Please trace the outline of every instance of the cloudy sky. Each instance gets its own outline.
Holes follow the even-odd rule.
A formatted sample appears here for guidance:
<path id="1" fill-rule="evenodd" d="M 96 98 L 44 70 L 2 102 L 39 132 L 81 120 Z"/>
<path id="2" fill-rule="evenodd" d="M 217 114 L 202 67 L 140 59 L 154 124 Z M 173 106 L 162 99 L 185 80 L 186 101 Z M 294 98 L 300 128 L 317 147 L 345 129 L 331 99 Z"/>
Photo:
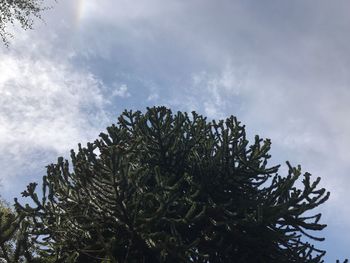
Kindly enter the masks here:
<path id="1" fill-rule="evenodd" d="M 189 111 L 195 110 L 211 119 L 235 115 L 246 125 L 248 134 L 253 137 L 256 133 L 273 141 L 271 165 L 288 161 L 295 165 L 302 164 L 303 170 L 322 177 L 321 185 L 331 191 L 331 198 L 321 209 L 328 227 L 322 234 L 328 239 L 319 246 L 327 250 L 326 263 L 349 257 L 350 233 L 350 194 L 348 190 L 350 186 L 350 120 L 350 2 L 339 0 L 254 1 L 250 0 L 176 0 L 172 1 L 156 0 L 59 0 L 55 7 L 43 14 L 44 23 L 37 21 L 34 31 L 24 31 L 16 27 L 10 29 L 14 35 L 9 48 L 0 46 L 0 137 L 1 195 L 9 201 L 20 193 L 29 181 L 39 181 L 45 173 L 45 166 L 61 155 L 68 157 L 68 152 L 80 142 L 84 143 L 95 139 L 106 126 L 116 121 L 117 116 L 125 109 L 144 110 L 147 106 L 164 105 L 176 110 Z"/>

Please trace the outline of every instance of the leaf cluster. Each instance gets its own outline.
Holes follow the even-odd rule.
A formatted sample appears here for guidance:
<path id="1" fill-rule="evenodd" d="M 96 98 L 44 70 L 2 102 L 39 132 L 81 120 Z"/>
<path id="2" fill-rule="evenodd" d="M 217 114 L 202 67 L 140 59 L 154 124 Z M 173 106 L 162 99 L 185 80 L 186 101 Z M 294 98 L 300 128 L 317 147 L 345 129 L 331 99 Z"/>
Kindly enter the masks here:
<path id="1" fill-rule="evenodd" d="M 43 5 L 44 0 L 0 0 L 0 36 L 2 39 L 4 44 L 8 46 L 8 38 L 13 36 L 6 30 L 9 23 L 10 24 L 14 25 L 17 21 L 23 29 L 32 29 L 33 24 L 35 18 L 41 19 L 41 12 L 48 8 Z"/>

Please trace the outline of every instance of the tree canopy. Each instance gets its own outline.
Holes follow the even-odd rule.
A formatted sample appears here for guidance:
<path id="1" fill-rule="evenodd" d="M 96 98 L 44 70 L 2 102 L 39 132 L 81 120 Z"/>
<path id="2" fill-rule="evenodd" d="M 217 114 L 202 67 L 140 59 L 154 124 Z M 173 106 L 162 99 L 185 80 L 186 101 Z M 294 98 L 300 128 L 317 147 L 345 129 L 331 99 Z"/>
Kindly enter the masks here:
<path id="1" fill-rule="evenodd" d="M 71 163 L 60 157 L 56 163 L 48 166 L 41 186 L 42 192 L 37 191 L 37 183 L 30 183 L 22 195 L 31 198 L 33 205 L 23 205 L 15 199 L 17 212 L 28 222 L 27 232 L 32 241 L 40 247 L 37 253 L 53 262 L 194 262 L 202 263 L 223 262 L 321 262 L 325 252 L 316 248 L 310 242 L 323 241 L 313 233 L 327 227 L 319 222 L 321 214 L 309 214 L 329 198 L 329 192 L 318 186 L 321 178 L 314 178 L 308 173 L 302 173 L 300 167 L 294 167 L 287 162 L 288 174 L 284 176 L 277 174 L 279 166 L 268 167 L 268 162 L 271 143 L 269 139 L 264 140 L 257 136 L 252 143 L 248 142 L 244 126 L 232 116 L 224 120 L 210 121 L 194 112 L 190 114 L 179 112 L 175 114 L 165 107 L 148 108 L 146 113 L 126 111 L 118 118 L 118 123 L 107 128 L 107 133 L 101 133 L 100 138 L 84 147 L 79 144 L 78 152 L 71 150 Z"/>
<path id="2" fill-rule="evenodd" d="M 19 23 L 23 29 L 31 29 L 33 25 L 35 18 L 41 18 L 41 12 L 48 7 L 43 7 L 43 0 L 0 0 L 0 36 L 4 44 L 8 45 L 8 37 L 13 36 L 6 30 L 8 25 L 11 24 Z"/>

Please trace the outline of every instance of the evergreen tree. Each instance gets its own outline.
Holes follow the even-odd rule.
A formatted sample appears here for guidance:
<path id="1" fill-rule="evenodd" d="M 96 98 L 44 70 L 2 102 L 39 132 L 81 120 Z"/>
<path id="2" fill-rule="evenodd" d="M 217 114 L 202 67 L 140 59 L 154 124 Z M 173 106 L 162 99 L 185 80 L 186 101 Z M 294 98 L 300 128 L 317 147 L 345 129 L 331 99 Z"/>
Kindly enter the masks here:
<path id="1" fill-rule="evenodd" d="M 235 262 L 321 262 L 325 252 L 314 247 L 309 241 L 323 241 L 312 232 L 324 229 L 326 225 L 318 223 L 322 214 L 310 215 L 314 208 L 325 202 L 330 195 L 324 188 L 317 188 L 321 178 L 313 179 L 309 173 L 302 173 L 300 167 L 294 167 L 287 163 L 289 171 L 285 177 L 278 174 L 279 166 L 268 167 L 270 140 L 263 140 L 256 135 L 254 142 L 249 145 L 244 127 L 232 116 L 224 120 L 210 122 L 194 112 L 190 115 L 180 112 L 174 114 L 165 107 L 148 108 L 146 113 L 126 111 L 119 117 L 117 124 L 107 128 L 107 133 L 101 133 L 99 139 L 85 147 L 80 146 L 77 152 L 71 151 L 72 167 L 62 158 L 47 167 L 47 175 L 43 177 L 42 194 L 36 191 L 37 183 L 30 183 L 22 196 L 30 197 L 34 204 L 23 206 L 16 200 L 17 213 L 33 224 L 28 225 L 28 234 L 41 248 L 41 255 L 49 257 L 55 262 L 196 262 L 200 263 Z"/>
<path id="2" fill-rule="evenodd" d="M 35 250 L 35 245 L 29 240 L 28 223 L 24 220 L 23 216 L 18 215 L 18 214 L 10 209 L 7 204 L 6 204 L 0 200 L 0 262 L 12 263 L 27 262 L 43 262 L 35 258 L 33 254 Z"/>

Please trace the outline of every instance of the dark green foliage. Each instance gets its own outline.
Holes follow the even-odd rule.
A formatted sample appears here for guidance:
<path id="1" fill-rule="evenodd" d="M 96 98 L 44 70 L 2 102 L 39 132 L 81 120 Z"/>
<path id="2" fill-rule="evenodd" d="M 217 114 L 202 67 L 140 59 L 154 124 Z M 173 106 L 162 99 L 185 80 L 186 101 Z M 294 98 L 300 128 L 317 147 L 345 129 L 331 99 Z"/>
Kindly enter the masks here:
<path id="1" fill-rule="evenodd" d="M 5 259 L 7 263 L 32 262 L 43 262 L 35 258 L 33 254 L 35 250 L 35 245 L 30 241 L 29 237 L 28 226 L 29 224 L 24 218 L 13 211 L 5 204 L 0 201 L 0 259 Z"/>
<path id="2" fill-rule="evenodd" d="M 13 36 L 5 30 L 8 24 L 15 24 L 17 21 L 23 29 L 31 29 L 33 25 L 34 18 L 40 18 L 41 12 L 48 7 L 43 7 L 43 0 L 0 0 L 0 36 L 5 44 L 8 45 L 8 37 Z"/>
<path id="3" fill-rule="evenodd" d="M 277 174 L 279 166 L 267 167 L 271 142 L 257 137 L 252 144 L 248 144 L 244 127 L 233 117 L 217 122 L 210 122 L 193 112 L 192 116 L 179 112 L 174 116 L 170 110 L 163 107 L 154 107 L 145 113 L 124 111 L 117 124 L 107 128 L 108 134 L 101 133 L 100 139 L 71 153 L 72 170 L 66 160 L 59 158 L 57 163 L 47 166 L 47 175 L 43 177 L 42 194 L 40 199 L 36 192 L 36 184 L 32 183 L 23 194 L 33 199 L 34 207 L 23 206 L 16 201 L 18 213 L 33 223 L 29 228 L 30 236 L 43 247 L 41 253 L 57 262 L 198 262 L 202 263 L 225 262 L 322 262 L 323 252 L 304 240 L 324 240 L 314 236 L 313 232 L 324 229 L 325 225 L 319 223 L 320 214 L 310 216 L 309 212 L 328 199 L 330 193 L 318 188 L 320 177 L 312 181 L 310 173 L 302 174 L 300 167 L 294 168 L 288 162 L 289 174 L 284 177 Z M 295 185 L 299 181 L 300 188 Z"/>

